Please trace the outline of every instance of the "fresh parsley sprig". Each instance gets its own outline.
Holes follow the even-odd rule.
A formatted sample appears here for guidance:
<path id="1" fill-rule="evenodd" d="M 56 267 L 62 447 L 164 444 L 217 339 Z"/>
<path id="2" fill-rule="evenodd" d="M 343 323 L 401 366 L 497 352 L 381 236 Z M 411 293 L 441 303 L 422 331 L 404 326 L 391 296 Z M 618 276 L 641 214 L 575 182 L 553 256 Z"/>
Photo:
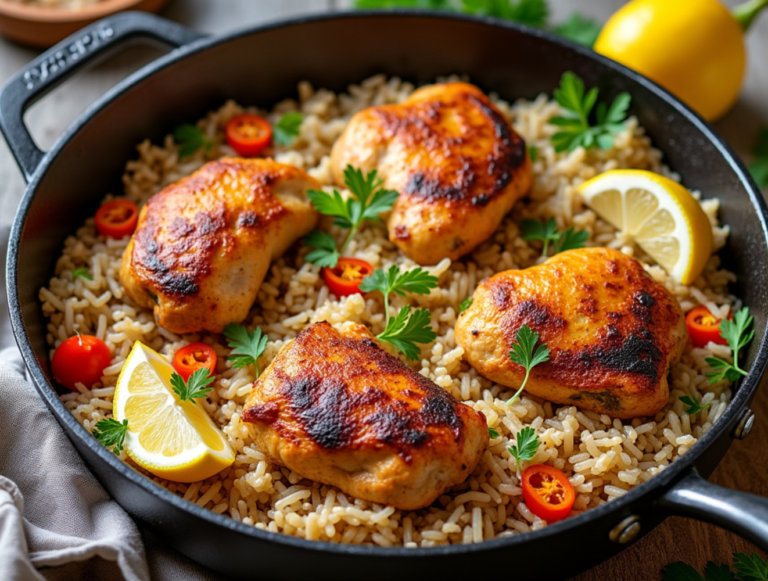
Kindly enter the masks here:
<path id="1" fill-rule="evenodd" d="M 170 382 L 174 391 L 182 401 L 193 401 L 194 399 L 206 397 L 212 389 L 211 385 L 215 379 L 208 368 L 199 368 L 190 375 L 186 382 L 181 375 L 175 372 L 171 376 Z"/>
<path id="2" fill-rule="evenodd" d="M 79 277 L 92 281 L 93 280 L 92 276 L 88 273 L 88 269 L 84 267 L 75 268 L 72 273 L 72 280 L 75 281 Z"/>
<path id="3" fill-rule="evenodd" d="M 258 362 L 258 358 L 265 352 L 268 340 L 268 336 L 262 332 L 261 328 L 257 327 L 253 332 L 249 332 L 245 326 L 237 323 L 230 323 L 224 329 L 224 334 L 227 339 L 229 346 L 232 350 L 228 358 L 232 363 L 234 368 L 240 368 L 250 365 L 254 365 L 257 380 L 260 375 L 260 371 Z"/>
<path id="4" fill-rule="evenodd" d="M 215 141 L 207 136 L 199 127 L 191 124 L 184 124 L 177 127 L 173 133 L 173 138 L 176 144 L 179 145 L 179 154 L 182 158 L 190 156 L 200 149 L 204 147 L 207 154 L 214 145 Z"/>
<path id="5" fill-rule="evenodd" d="M 290 146 L 299 134 L 301 126 L 304 120 L 304 116 L 298 112 L 290 112 L 284 114 L 273 127 L 273 138 L 276 143 L 283 146 Z"/>
<path id="6" fill-rule="evenodd" d="M 582 248 L 589 237 L 589 233 L 585 231 L 575 231 L 572 227 L 563 232 L 559 232 L 554 218 L 549 218 L 546 222 L 542 222 L 534 220 L 523 220 L 521 227 L 522 236 L 524 240 L 529 241 L 538 240 L 543 243 L 542 256 L 548 256 L 549 245 L 553 242 L 554 254 L 568 250 Z"/>
<path id="7" fill-rule="evenodd" d="M 500 434 L 495 428 L 489 427 L 488 428 L 489 437 L 492 439 L 499 438 Z"/>
<path id="8" fill-rule="evenodd" d="M 536 454 L 540 443 L 535 430 L 531 426 L 526 426 L 517 433 L 515 445 L 507 449 L 516 460 L 518 471 L 521 469 L 521 462 L 531 460 Z"/>
<path id="9" fill-rule="evenodd" d="M 459 306 L 459 314 L 463 313 L 471 307 L 474 299 L 472 297 L 468 297 L 463 300 Z"/>
<path id="10" fill-rule="evenodd" d="M 578 13 L 573 13 L 566 21 L 554 27 L 553 32 L 567 39 L 587 47 L 592 47 L 596 41 L 602 28 L 597 22 Z"/>
<path id="11" fill-rule="evenodd" d="M 555 152 L 572 151 L 580 146 L 587 149 L 597 146 L 602 149 L 609 149 L 613 147 L 615 135 L 626 129 L 625 121 L 631 98 L 628 92 L 620 93 L 608 107 L 604 102 L 597 103 L 599 89 L 593 88 L 586 92 L 583 81 L 572 72 L 568 71 L 562 75 L 559 88 L 554 90 L 554 97 L 566 114 L 549 119 L 549 123 L 562 128 L 551 137 Z M 596 103 L 595 122 L 589 120 Z"/>
<path id="12" fill-rule="evenodd" d="M 690 416 L 697 414 L 703 411 L 709 407 L 712 402 L 706 404 L 702 404 L 701 400 L 693 396 L 682 396 L 678 399 L 684 404 L 686 413 Z"/>
<path id="13" fill-rule="evenodd" d="M 734 313 L 733 321 L 723 317 L 720 326 L 721 335 L 726 341 L 732 351 L 733 359 L 732 363 L 716 357 L 710 357 L 705 360 L 713 371 L 706 374 L 712 385 L 724 379 L 734 382 L 742 376 L 746 376 L 747 372 L 739 366 L 739 356 L 740 350 L 751 342 L 755 333 L 754 329 L 750 329 L 753 319 L 747 306 Z"/>
<path id="14" fill-rule="evenodd" d="M 755 158 L 748 166 L 753 178 L 760 188 L 764 188 L 768 187 L 768 128 L 760 128 L 758 136 L 758 140 L 752 151 Z"/>
<path id="15" fill-rule="evenodd" d="M 476 14 L 501 18 L 518 22 L 539 28 L 546 27 L 549 15 L 549 8 L 546 0 L 462 0 L 462 11 L 471 14 Z"/>
<path id="16" fill-rule="evenodd" d="M 507 401 L 507 405 L 512 405 L 518 398 L 527 383 L 532 368 L 541 363 L 548 361 L 550 352 L 545 342 L 536 347 L 539 339 L 539 333 L 532 331 L 527 324 L 520 327 L 516 335 L 516 343 L 512 345 L 512 351 L 508 352 L 511 361 L 525 368 L 525 374 L 524 379 L 520 387 L 511 399 Z"/>
<path id="17" fill-rule="evenodd" d="M 390 210 L 397 199 L 398 191 L 382 189 L 383 180 L 378 177 L 375 169 L 364 176 L 361 170 L 348 165 L 344 171 L 344 183 L 353 195 L 345 200 L 336 189 L 331 194 L 321 190 L 309 190 L 307 194 L 314 207 L 322 214 L 334 217 L 334 225 L 350 230 L 340 249 L 336 247 L 335 241 L 329 234 L 318 231 L 314 231 L 304 238 L 304 244 L 312 249 L 305 258 L 310 262 L 319 266 L 332 268 L 336 266 L 339 258 L 355 235 L 363 222 L 380 220 L 379 214 Z"/>
<path id="18" fill-rule="evenodd" d="M 768 581 L 768 562 L 755 553 L 749 555 L 742 553 L 733 553 L 733 561 L 734 571 L 726 564 L 717 564 L 712 561 L 706 563 L 703 575 L 691 566 L 681 561 L 674 562 L 666 566 L 664 570 L 664 581 Z"/>
<path id="19" fill-rule="evenodd" d="M 117 455 L 122 451 L 126 434 L 128 429 L 128 420 L 119 421 L 112 418 L 108 418 L 100 421 L 96 424 L 92 433 L 95 438 L 103 445 L 108 448 Z"/>
<path id="20" fill-rule="evenodd" d="M 359 286 L 360 290 L 364 292 L 380 291 L 384 297 L 385 319 L 385 329 L 377 338 L 393 345 L 411 359 L 418 359 L 420 352 L 419 344 L 426 344 L 435 340 L 436 334 L 430 324 L 431 315 L 427 309 L 415 309 L 412 313 L 410 306 L 402 307 L 394 318 L 390 314 L 390 295 L 395 294 L 403 297 L 408 293 L 424 295 L 437 287 L 438 278 L 422 268 L 417 268 L 407 271 L 401 271 L 398 265 L 392 265 L 386 271 L 379 269 L 363 279 Z"/>

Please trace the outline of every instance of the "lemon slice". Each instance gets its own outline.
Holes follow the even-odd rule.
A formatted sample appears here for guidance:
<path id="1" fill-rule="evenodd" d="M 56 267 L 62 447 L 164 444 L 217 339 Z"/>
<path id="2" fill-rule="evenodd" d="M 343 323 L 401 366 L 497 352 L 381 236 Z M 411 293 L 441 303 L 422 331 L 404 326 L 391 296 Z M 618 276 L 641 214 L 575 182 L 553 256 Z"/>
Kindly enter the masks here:
<path id="1" fill-rule="evenodd" d="M 609 223 L 634 239 L 638 245 L 674 278 L 683 284 L 691 284 L 702 272 L 712 252 L 712 234 L 710 222 L 700 205 L 686 188 L 668 178 L 652 172 L 640 170 L 612 170 L 599 175 L 581 185 L 579 191 L 585 203 Z"/>
<path id="2" fill-rule="evenodd" d="M 113 415 L 118 421 L 129 420 L 124 445 L 127 454 L 138 464 L 159 477 L 178 482 L 193 482 L 205 479 L 230 466 L 234 461 L 235 455 L 226 438 L 199 403 L 192 401 L 182 401 L 173 390 L 170 383 L 173 367 L 159 354 L 141 343 L 136 342 L 120 373 L 113 401 Z"/>

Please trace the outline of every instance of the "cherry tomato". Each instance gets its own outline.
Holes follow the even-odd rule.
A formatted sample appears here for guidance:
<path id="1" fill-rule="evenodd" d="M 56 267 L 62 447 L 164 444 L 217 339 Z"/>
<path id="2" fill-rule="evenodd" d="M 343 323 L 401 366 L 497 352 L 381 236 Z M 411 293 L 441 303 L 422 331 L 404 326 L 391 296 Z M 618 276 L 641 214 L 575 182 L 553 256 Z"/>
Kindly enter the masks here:
<path id="1" fill-rule="evenodd" d="M 51 360 L 53 374 L 56 380 L 73 391 L 77 391 L 75 383 L 82 383 L 88 388 L 102 379 L 103 371 L 111 363 L 111 356 L 108 346 L 101 340 L 94 336 L 86 335 L 78 335 L 65 340 L 55 351 Z"/>
<path id="2" fill-rule="evenodd" d="M 258 156 L 270 143 L 272 139 L 272 128 L 267 120 L 259 116 L 251 114 L 244 114 L 232 118 L 227 124 L 225 130 L 227 140 L 230 146 L 240 155 L 246 157 Z"/>
<path id="3" fill-rule="evenodd" d="M 322 274 L 327 285 L 330 291 L 338 297 L 348 296 L 361 293 L 359 289 L 359 285 L 365 277 L 371 275 L 374 271 L 372 265 L 366 261 L 354 258 L 340 258 L 336 266 L 332 268 L 322 268 Z"/>
<path id="4" fill-rule="evenodd" d="M 139 211 L 137 205 L 131 201 L 126 199 L 117 199 L 102 205 L 97 211 L 95 217 L 96 228 L 101 235 L 112 238 L 120 239 L 133 233 L 137 224 Z"/>
<path id="5" fill-rule="evenodd" d="M 556 468 L 546 465 L 535 465 L 526 469 L 522 475 L 522 490 L 527 507 L 536 515 L 550 523 L 566 518 L 570 512 L 575 500 L 575 490 L 564 473 Z"/>
<path id="6" fill-rule="evenodd" d="M 210 370 L 211 375 L 215 374 L 217 359 L 217 355 L 212 347 L 203 343 L 198 342 L 187 345 L 176 351 L 173 361 L 173 366 L 186 382 L 192 374 L 197 370 L 201 368 L 206 368 Z"/>
<path id="7" fill-rule="evenodd" d="M 722 337 L 720 329 L 721 318 L 714 317 L 706 307 L 702 305 L 691 310 L 686 317 L 686 323 L 692 343 L 695 347 L 704 347 L 711 341 L 718 344 L 727 345 L 727 341 Z M 729 319 L 732 315 L 729 312 Z"/>

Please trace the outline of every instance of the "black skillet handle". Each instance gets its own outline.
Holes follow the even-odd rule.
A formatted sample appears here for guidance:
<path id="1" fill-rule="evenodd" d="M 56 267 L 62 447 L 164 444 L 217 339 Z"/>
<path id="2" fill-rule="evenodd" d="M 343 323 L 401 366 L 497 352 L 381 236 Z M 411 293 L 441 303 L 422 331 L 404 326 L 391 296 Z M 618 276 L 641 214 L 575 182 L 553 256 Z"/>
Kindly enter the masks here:
<path id="1" fill-rule="evenodd" d="M 673 514 L 690 517 L 714 524 L 736 533 L 751 542 L 764 551 L 768 551 L 768 499 L 756 495 L 733 490 L 710 483 L 693 470 L 684 477 L 662 496 L 657 504 Z"/>
<path id="2" fill-rule="evenodd" d="M 0 127 L 19 166 L 28 183 L 45 154 L 34 142 L 24 122 L 23 114 L 30 105 L 67 79 L 71 75 L 119 46 L 123 46 L 135 39 L 154 40 L 173 47 L 179 47 L 201 39 L 203 35 L 168 20 L 142 12 L 122 12 L 101 20 L 86 27 L 59 43 L 38 57 L 12 78 L 0 92 Z"/>

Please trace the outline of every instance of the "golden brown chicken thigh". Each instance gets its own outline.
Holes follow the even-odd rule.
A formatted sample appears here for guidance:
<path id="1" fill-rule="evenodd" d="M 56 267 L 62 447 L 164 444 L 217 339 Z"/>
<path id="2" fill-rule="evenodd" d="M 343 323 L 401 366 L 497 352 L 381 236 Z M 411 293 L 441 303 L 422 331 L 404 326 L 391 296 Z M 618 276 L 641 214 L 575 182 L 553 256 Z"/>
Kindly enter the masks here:
<path id="1" fill-rule="evenodd" d="M 525 390 L 536 396 L 561 404 L 570 404 L 618 418 L 630 418 L 653 415 L 663 408 L 668 398 L 668 371 L 679 359 L 687 341 L 687 332 L 682 311 L 677 301 L 666 288 L 652 279 L 638 261 L 618 251 L 605 248 L 584 248 L 561 253 L 534 267 L 502 272 L 484 281 L 475 292 L 472 306 L 460 316 L 456 326 L 456 341 L 464 350 L 466 360 L 482 375 L 504 386 L 519 388 L 524 376 L 524 368 L 510 361 L 509 352 L 521 326 L 527 324 L 550 349 L 550 360 L 533 368 Z"/>
<path id="2" fill-rule="evenodd" d="M 468 253 L 490 237 L 517 200 L 527 193 L 532 180 L 532 171 L 524 142 L 481 90 L 467 83 L 449 83 L 429 86 L 416 91 L 401 104 L 368 108 L 355 114 L 332 149 L 331 166 L 336 183 L 343 184 L 343 170 L 349 164 L 364 171 L 377 170 L 386 188 L 398 191 L 400 195 L 388 220 L 389 238 L 409 257 L 423 265 L 435 264 L 444 258 L 456 259 Z"/>
<path id="3" fill-rule="evenodd" d="M 250 429 L 258 448 L 277 462 L 312 480 L 335 486 L 355 497 L 405 510 L 417 509 L 429 505 L 447 489 L 465 480 L 479 462 L 488 441 L 487 425 L 484 415 L 457 401 L 447 392 L 379 347 L 365 327 L 357 326 L 343 335 L 327 323 L 317 323 L 306 329 L 283 348 L 255 385 L 243 412 L 243 419 L 252 424 Z"/>
<path id="4" fill-rule="evenodd" d="M 204 331 L 221 332 L 228 323 L 241 321 L 247 316 L 271 262 L 316 225 L 318 216 L 306 197 L 306 190 L 320 188 L 319 183 L 300 169 L 265 159 L 224 158 L 206 164 L 195 173 L 153 195 L 142 209 L 137 228 L 123 256 L 120 278 L 128 296 L 141 306 L 153 309 L 158 324 L 174 332 L 185 333 Z"/>

